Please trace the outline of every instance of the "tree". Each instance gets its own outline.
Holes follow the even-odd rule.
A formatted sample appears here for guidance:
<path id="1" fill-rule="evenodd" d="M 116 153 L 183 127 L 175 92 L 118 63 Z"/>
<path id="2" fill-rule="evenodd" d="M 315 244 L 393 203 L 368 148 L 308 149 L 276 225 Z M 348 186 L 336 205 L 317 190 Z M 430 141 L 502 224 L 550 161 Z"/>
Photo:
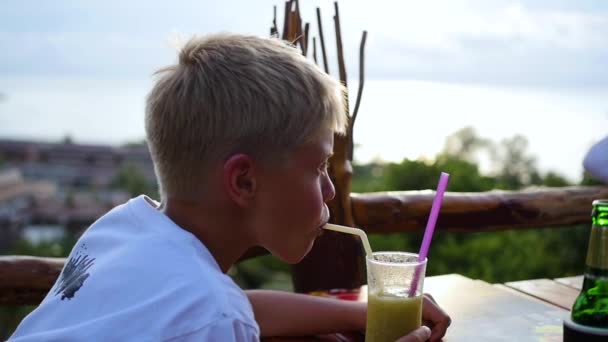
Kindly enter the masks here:
<path id="1" fill-rule="evenodd" d="M 147 141 L 144 139 L 143 139 L 136 141 L 132 141 L 124 143 L 122 146 L 123 147 L 129 148 L 134 147 L 143 147 L 147 146 Z"/>
<path id="2" fill-rule="evenodd" d="M 367 164 L 353 164 L 353 174 L 357 175 L 352 179 L 352 192 L 358 193 L 388 190 L 383 183 L 384 175 L 386 171 L 387 164 L 377 161 Z"/>
<path id="3" fill-rule="evenodd" d="M 441 171 L 434 165 L 427 164 L 422 161 L 415 161 L 404 159 L 400 164 L 388 164 L 385 170 L 384 176 L 383 189 L 395 191 L 404 190 L 421 190 L 434 188 Z"/>
<path id="4" fill-rule="evenodd" d="M 545 176 L 542 181 L 542 185 L 550 187 L 561 187 L 571 185 L 568 181 L 567 179 L 555 172 L 551 171 L 549 171 Z"/>
<path id="5" fill-rule="evenodd" d="M 145 194 L 152 197 L 155 197 L 155 187 L 149 183 L 143 174 L 135 165 L 128 163 L 121 168 L 117 173 L 111 185 L 112 188 L 121 189 L 125 190 L 132 196 L 136 196 L 141 194 Z"/>
<path id="6" fill-rule="evenodd" d="M 477 164 L 473 162 L 453 157 L 445 157 L 439 158 L 435 164 L 436 169 L 450 173 L 450 181 L 448 190 L 456 192 L 475 192 L 492 190 L 496 185 L 496 180 L 491 177 L 482 175 Z M 433 181 L 436 183 L 438 177 Z"/>
<path id="7" fill-rule="evenodd" d="M 61 139 L 61 143 L 66 145 L 70 145 L 74 144 L 74 140 L 71 134 L 67 134 Z"/>
<path id="8" fill-rule="evenodd" d="M 479 137 L 473 127 L 467 126 L 448 136 L 445 141 L 443 149 L 436 159 L 441 160 L 447 158 L 455 158 L 473 163 L 477 163 L 480 155 L 482 152 L 492 153 L 494 145 L 489 139 Z"/>
<path id="9" fill-rule="evenodd" d="M 401 163 L 356 165 L 353 184 L 371 191 L 435 189 L 440 171 L 450 172 L 449 192 L 472 192 L 485 191 L 500 187 L 512 189 L 527 185 L 564 186 L 569 184 L 563 176 L 551 171 L 543 176 L 537 171 L 534 156 L 529 154 L 527 140 L 519 135 L 497 143 L 477 136 L 472 128 L 464 128 L 449 136 L 442 151 L 432 163 L 404 159 Z M 589 232 L 588 227 L 567 227 L 556 229 L 468 233 L 446 233 L 442 231 L 440 218 L 433 242 L 427 274 L 459 273 L 491 282 L 501 282 L 511 280 L 550 277 L 579 274 L 584 263 L 584 255 Z M 415 251 L 419 248 L 422 237 L 422 233 L 408 234 L 370 235 L 370 242 L 374 250 L 392 250 Z M 493 157 L 495 174 L 491 176 L 482 174 L 476 159 L 486 152 Z"/>
<path id="10" fill-rule="evenodd" d="M 72 209 L 76 208 L 76 202 L 75 195 L 73 191 L 69 191 L 66 195 L 64 202 L 65 206 L 70 209 Z"/>
<path id="11" fill-rule="evenodd" d="M 593 178 L 589 173 L 585 172 L 583 172 L 583 177 L 581 181 L 580 185 L 592 186 L 593 185 L 600 185 L 605 184 Z"/>
<path id="12" fill-rule="evenodd" d="M 518 189 L 524 186 L 532 184 L 535 177 L 536 169 L 536 157 L 529 155 L 527 150 L 528 146 L 528 141 L 523 135 L 516 135 L 513 137 L 503 139 L 497 147 L 493 156 L 493 161 L 495 165 L 497 177 L 497 187 L 507 189 Z"/>

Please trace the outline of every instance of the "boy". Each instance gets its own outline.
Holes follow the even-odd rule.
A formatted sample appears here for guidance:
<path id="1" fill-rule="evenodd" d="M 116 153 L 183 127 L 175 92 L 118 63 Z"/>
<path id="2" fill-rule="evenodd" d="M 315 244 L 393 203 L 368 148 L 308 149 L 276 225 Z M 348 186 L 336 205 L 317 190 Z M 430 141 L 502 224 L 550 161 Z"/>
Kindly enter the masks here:
<path id="1" fill-rule="evenodd" d="M 148 97 L 145 118 L 147 139 L 157 175 L 161 196 L 161 204 L 141 196 L 115 208 L 92 225 L 79 240 L 57 282 L 38 308 L 22 322 L 12 337 L 14 341 L 54 340 L 255 341 L 264 336 L 291 336 L 365 329 L 366 308 L 363 304 L 274 291 L 243 291 L 224 273 L 252 246 L 261 246 L 286 262 L 297 263 L 308 253 L 322 226 L 330 219 L 326 202 L 334 197 L 334 188 L 327 173 L 327 162 L 332 153 L 334 132 L 344 132 L 346 119 L 343 103 L 344 89 L 339 83 L 322 72 L 295 49 L 277 40 L 238 35 L 220 34 L 190 40 L 179 53 L 179 63 L 160 70 L 158 80 Z M 433 340 L 440 339 L 449 324 L 449 317 L 427 298 L 424 309 L 425 318 L 433 327 Z M 402 341 L 425 341 L 430 335 L 429 328 L 422 328 Z"/>

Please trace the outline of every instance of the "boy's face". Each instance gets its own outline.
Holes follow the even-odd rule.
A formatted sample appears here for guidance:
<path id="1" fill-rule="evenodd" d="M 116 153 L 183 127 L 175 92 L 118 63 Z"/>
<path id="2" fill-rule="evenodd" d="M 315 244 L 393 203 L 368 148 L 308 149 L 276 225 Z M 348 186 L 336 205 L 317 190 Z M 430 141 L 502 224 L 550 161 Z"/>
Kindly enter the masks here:
<path id="1" fill-rule="evenodd" d="M 333 148 L 333 132 L 328 129 L 323 131 L 316 139 L 298 148 L 284 165 L 277 167 L 265 167 L 258 176 L 258 185 L 256 215 L 256 231 L 259 244 L 269 250 L 272 254 L 289 263 L 297 263 L 310 251 L 316 238 L 320 234 L 321 228 L 329 219 L 329 210 L 326 203 L 335 196 L 335 189 L 328 175 L 328 160 L 332 154 Z"/>

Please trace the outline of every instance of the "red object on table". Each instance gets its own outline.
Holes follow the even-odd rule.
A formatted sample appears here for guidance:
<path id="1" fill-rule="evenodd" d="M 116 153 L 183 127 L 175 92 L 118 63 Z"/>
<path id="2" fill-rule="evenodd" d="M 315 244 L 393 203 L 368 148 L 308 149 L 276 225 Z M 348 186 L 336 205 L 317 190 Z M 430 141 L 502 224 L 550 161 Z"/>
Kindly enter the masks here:
<path id="1" fill-rule="evenodd" d="M 335 298 L 337 299 L 353 301 L 359 301 L 361 294 L 359 289 L 333 289 L 328 291 L 316 291 L 308 293 L 315 296 Z"/>

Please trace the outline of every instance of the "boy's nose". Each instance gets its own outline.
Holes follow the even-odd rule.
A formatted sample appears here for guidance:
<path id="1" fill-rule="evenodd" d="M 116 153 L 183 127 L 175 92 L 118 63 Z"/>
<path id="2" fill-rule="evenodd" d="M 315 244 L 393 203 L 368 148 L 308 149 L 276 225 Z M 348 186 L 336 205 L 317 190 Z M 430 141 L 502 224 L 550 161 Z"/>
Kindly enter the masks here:
<path id="1" fill-rule="evenodd" d="M 335 187 L 329 176 L 330 175 L 326 175 L 322 190 L 323 198 L 325 202 L 329 202 L 330 201 L 334 198 L 336 193 L 335 191 Z"/>

